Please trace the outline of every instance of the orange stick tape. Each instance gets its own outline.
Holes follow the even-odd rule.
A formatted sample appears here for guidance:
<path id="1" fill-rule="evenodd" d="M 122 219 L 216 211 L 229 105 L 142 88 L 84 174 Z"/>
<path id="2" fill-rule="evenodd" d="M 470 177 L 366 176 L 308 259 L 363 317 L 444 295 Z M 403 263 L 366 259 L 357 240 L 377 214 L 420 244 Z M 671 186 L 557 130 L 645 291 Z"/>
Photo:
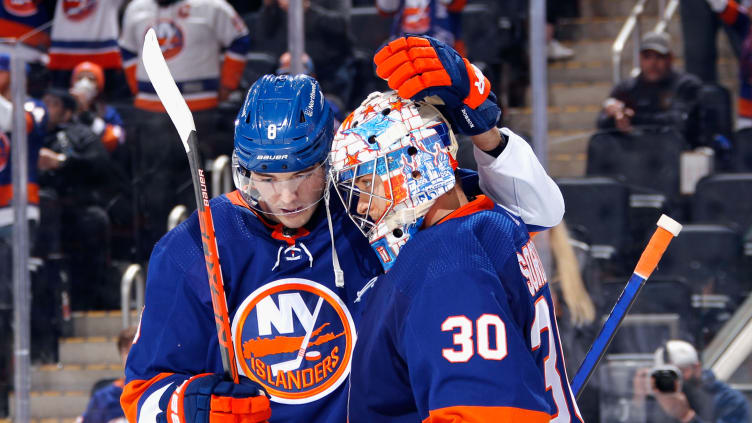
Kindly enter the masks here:
<path id="1" fill-rule="evenodd" d="M 647 246 L 643 252 L 635 268 L 634 272 L 645 279 L 649 277 L 655 269 L 662 256 L 666 250 L 673 237 L 677 236 L 681 230 L 682 226 L 677 222 L 666 215 L 662 215 L 658 222 L 658 227 L 652 236 Z"/>

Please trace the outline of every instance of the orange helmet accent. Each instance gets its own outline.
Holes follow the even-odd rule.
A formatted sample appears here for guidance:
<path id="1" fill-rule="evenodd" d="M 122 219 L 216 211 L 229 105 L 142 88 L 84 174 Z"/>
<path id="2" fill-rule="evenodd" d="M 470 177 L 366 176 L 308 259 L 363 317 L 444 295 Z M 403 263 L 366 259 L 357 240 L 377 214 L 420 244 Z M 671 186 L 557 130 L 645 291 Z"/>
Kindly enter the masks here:
<path id="1" fill-rule="evenodd" d="M 86 61 L 80 63 L 74 68 L 72 73 L 71 84 L 75 82 L 78 76 L 82 72 L 88 72 L 94 75 L 97 83 L 97 87 L 100 92 L 102 91 L 104 87 L 105 79 L 103 70 L 101 66 L 92 62 Z"/>

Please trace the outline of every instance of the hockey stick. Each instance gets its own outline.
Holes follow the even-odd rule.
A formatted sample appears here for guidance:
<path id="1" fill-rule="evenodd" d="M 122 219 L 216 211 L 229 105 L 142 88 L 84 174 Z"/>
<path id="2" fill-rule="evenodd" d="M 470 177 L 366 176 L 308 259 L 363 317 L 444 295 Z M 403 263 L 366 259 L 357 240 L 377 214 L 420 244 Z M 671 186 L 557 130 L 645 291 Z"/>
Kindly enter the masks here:
<path id="1" fill-rule="evenodd" d="M 171 75 L 158 42 L 154 29 L 150 28 L 146 33 L 142 55 L 144 66 L 151 82 L 179 135 L 188 157 L 196 200 L 203 248 L 221 356 L 225 377 L 239 383 L 239 378 L 232 340 L 228 313 L 218 252 L 206 183 L 205 173 L 201 165 L 198 149 L 198 141 L 192 114 Z"/>
<path id="2" fill-rule="evenodd" d="M 276 375 L 279 370 L 285 372 L 298 369 L 299 368 L 311 337 L 323 301 L 323 297 L 319 297 L 317 304 L 315 308 L 310 327 L 307 330 L 304 338 L 298 351 L 296 358 L 283 362 L 277 363 L 271 366 L 272 374 Z"/>
<path id="3" fill-rule="evenodd" d="M 571 385 L 574 395 L 578 398 L 614 337 L 622 321 L 634 302 L 645 282 L 656 267 L 666 249 L 673 238 L 678 235 L 683 226 L 666 215 L 662 215 L 657 222 L 658 227 L 652 236 L 648 244 L 642 253 L 633 273 L 607 319 L 599 334 L 587 354 L 574 377 Z"/>

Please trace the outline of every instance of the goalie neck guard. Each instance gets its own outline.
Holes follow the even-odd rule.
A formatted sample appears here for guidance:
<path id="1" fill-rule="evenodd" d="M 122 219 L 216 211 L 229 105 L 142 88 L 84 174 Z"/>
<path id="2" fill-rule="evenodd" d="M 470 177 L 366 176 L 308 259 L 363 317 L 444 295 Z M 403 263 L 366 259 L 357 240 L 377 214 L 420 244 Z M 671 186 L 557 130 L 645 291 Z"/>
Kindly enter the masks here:
<path id="1" fill-rule="evenodd" d="M 305 75 L 291 76 L 265 75 L 253 84 L 235 120 L 233 162 L 233 176 L 235 185 L 252 208 L 268 214 L 286 214 L 282 212 L 270 212 L 270 207 L 260 207 L 278 200 L 278 196 L 297 196 L 302 198 L 288 201 L 284 208 L 295 212 L 312 207 L 323 198 L 325 174 L 324 167 L 333 135 L 333 113 L 324 98 L 315 79 Z"/>
<path id="2" fill-rule="evenodd" d="M 368 239 L 386 270 L 392 266 L 400 249 L 419 228 L 425 215 L 438 197 L 455 187 L 455 176 L 457 143 L 449 125 L 436 108 L 426 103 L 401 99 L 395 92 L 377 93 L 371 94 L 343 123 L 335 135 L 330 156 L 330 178 L 337 193 L 355 224 Z"/>

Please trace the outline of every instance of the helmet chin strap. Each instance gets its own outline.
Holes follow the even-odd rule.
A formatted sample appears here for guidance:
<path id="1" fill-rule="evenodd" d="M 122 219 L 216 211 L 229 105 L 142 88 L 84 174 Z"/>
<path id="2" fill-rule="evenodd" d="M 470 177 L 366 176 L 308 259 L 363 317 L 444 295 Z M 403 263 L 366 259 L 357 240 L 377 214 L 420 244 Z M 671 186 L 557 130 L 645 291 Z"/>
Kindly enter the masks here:
<path id="1" fill-rule="evenodd" d="M 329 183 L 326 185 L 324 195 L 324 199 L 328 225 L 332 249 L 332 256 L 333 270 L 335 278 L 335 285 L 339 288 L 344 287 L 344 274 L 340 266 L 334 240 L 333 226 L 331 217 L 330 204 L 330 194 Z"/>

